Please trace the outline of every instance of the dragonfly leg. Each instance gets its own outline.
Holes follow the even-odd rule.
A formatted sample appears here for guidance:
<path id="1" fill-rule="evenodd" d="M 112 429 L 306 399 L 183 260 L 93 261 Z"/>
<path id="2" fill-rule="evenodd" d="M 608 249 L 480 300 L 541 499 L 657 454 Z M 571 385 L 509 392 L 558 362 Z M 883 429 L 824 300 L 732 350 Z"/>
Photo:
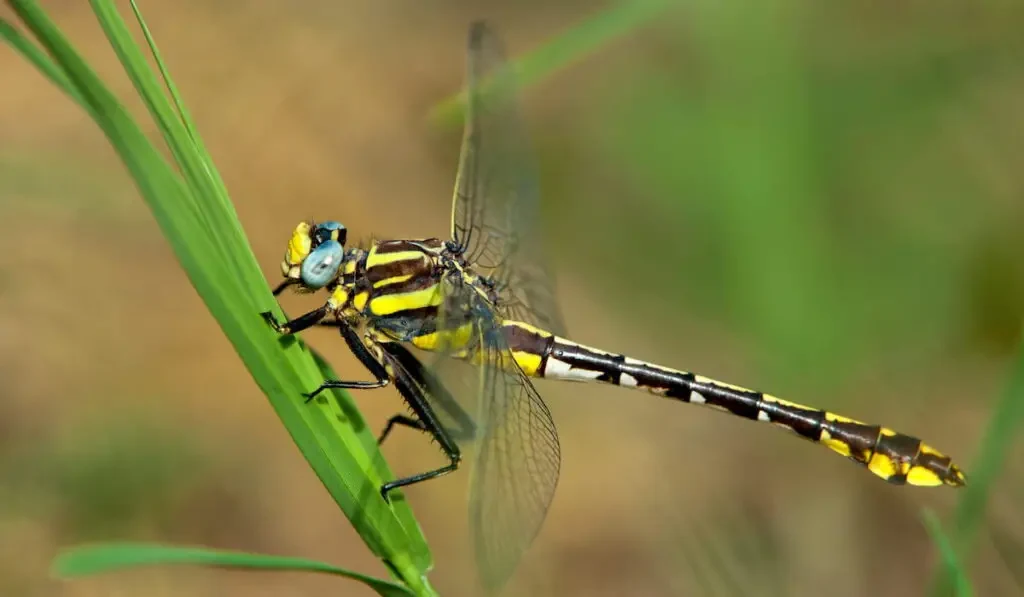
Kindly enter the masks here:
<path id="1" fill-rule="evenodd" d="M 390 433 L 394 426 L 399 425 L 405 426 L 420 431 L 428 431 L 422 422 L 406 415 L 399 414 L 391 417 L 386 424 L 384 429 L 377 440 L 378 445 L 382 444 Z"/>
<path id="2" fill-rule="evenodd" d="M 368 348 L 359 338 L 356 332 L 346 323 L 342 322 L 338 327 L 340 333 L 351 351 L 376 379 L 372 381 L 356 381 L 326 380 L 316 389 L 312 392 L 305 394 L 307 404 L 325 390 L 337 388 L 348 389 L 373 389 L 387 386 L 391 381 L 389 373 L 383 364 L 373 356 Z"/>
<path id="3" fill-rule="evenodd" d="M 430 396 L 433 404 L 439 406 L 458 427 L 448 430 L 456 440 L 468 440 L 473 438 L 476 432 L 476 427 L 472 418 L 445 387 L 437 377 L 428 369 L 405 347 L 397 343 L 386 343 L 381 345 L 382 349 L 396 359 L 409 374 Z"/>
<path id="4" fill-rule="evenodd" d="M 317 388 L 311 392 L 303 394 L 307 403 L 315 399 L 322 392 L 329 389 L 373 389 L 385 387 L 391 382 L 387 376 L 373 381 L 326 380 Z"/>
<path id="5" fill-rule="evenodd" d="M 425 393 L 430 389 L 425 377 L 429 375 L 412 355 L 408 354 L 410 360 L 407 364 L 403 356 L 398 356 L 404 349 L 394 350 L 397 344 L 389 343 L 377 343 L 376 347 L 382 360 L 390 358 L 396 387 L 415 415 L 415 419 L 401 415 L 392 418 L 382 436 L 382 440 L 395 424 L 406 425 L 429 433 L 438 444 L 449 460 L 449 464 L 439 468 L 385 483 L 380 489 L 382 497 L 390 502 L 389 493 L 395 489 L 442 476 L 458 469 L 462 457 L 460 449 L 451 435 L 440 423 Z M 408 370 L 406 365 L 411 365 L 412 371 Z"/>
<path id="6" fill-rule="evenodd" d="M 273 295 L 276 296 L 280 295 L 283 291 L 289 287 L 298 283 L 298 280 L 292 279 L 286 279 L 277 286 L 273 291 Z"/>
<path id="7" fill-rule="evenodd" d="M 329 308 L 327 304 L 321 307 L 282 324 L 269 310 L 260 314 L 263 318 L 274 330 L 283 335 L 288 335 L 296 333 L 318 324 L 323 319 L 328 315 Z"/>
<path id="8" fill-rule="evenodd" d="M 457 454 L 451 456 L 451 463 L 437 469 L 395 480 L 384 484 L 381 488 L 381 494 L 385 501 L 390 502 L 390 492 L 396 489 L 443 476 L 458 469 L 461 460 L 461 456 Z"/>

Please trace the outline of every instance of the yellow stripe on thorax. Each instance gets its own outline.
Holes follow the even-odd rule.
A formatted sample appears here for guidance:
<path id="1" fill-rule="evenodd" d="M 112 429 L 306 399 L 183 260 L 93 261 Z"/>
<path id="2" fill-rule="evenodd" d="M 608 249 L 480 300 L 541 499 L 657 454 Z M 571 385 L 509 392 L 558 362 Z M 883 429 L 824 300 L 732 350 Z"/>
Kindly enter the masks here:
<path id="1" fill-rule="evenodd" d="M 361 291 L 355 295 L 352 302 L 353 306 L 357 312 L 361 312 L 365 309 L 367 302 L 369 299 L 369 291 Z"/>
<path id="2" fill-rule="evenodd" d="M 366 268 L 369 269 L 374 267 L 402 261 L 422 261 L 428 258 L 423 252 L 414 250 L 383 253 L 378 253 L 375 246 L 368 254 L 366 260 Z"/>
<path id="3" fill-rule="evenodd" d="M 393 315 L 402 311 L 417 309 L 432 306 L 440 306 L 443 302 L 443 297 L 438 284 L 434 284 L 424 289 L 411 292 L 372 297 L 369 302 L 369 310 L 371 314 L 379 316 Z"/>
<path id="4" fill-rule="evenodd" d="M 404 282 L 413 278 L 413 274 L 406 274 L 379 280 L 373 283 L 373 287 L 378 289 L 383 287 Z"/>
<path id="5" fill-rule="evenodd" d="M 379 316 L 393 315 L 402 311 L 431 306 L 439 306 L 442 302 L 443 298 L 437 283 L 423 289 L 410 292 L 371 297 L 367 306 L 371 314 Z M 376 267 L 404 261 L 417 262 L 429 262 L 429 257 L 421 251 L 414 250 L 383 253 L 377 253 L 378 247 L 374 247 L 368 254 L 366 260 L 366 269 L 371 270 Z M 374 282 L 374 289 L 381 289 L 394 284 L 399 284 L 412 278 L 412 275 L 404 275 L 394 276 Z"/>

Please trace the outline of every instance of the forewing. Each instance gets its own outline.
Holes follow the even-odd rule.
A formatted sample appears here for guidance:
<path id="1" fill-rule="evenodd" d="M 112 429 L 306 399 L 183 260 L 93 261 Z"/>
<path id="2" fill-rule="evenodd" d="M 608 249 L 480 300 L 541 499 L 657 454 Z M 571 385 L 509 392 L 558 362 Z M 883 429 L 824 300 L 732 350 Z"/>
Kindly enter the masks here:
<path id="1" fill-rule="evenodd" d="M 468 51 L 466 121 L 452 208 L 452 237 L 466 249 L 466 258 L 482 273 L 494 279 L 502 300 L 497 307 L 504 316 L 534 324 L 560 335 L 566 335 L 563 319 L 555 298 L 553 278 L 547 265 L 540 225 L 538 174 L 531 149 L 517 104 L 514 73 L 506 61 L 501 41 L 485 22 L 477 22 L 471 26 Z"/>
<path id="2" fill-rule="evenodd" d="M 437 318 L 439 332 L 432 369 L 454 393 L 456 399 L 475 420 L 477 445 L 471 461 L 470 505 L 470 525 L 481 581 L 489 591 L 495 591 L 504 584 L 541 528 L 556 488 L 560 465 L 560 447 L 551 414 L 531 382 L 515 362 L 492 304 L 457 271 L 452 270 L 440 278 L 443 299 Z M 463 371 L 471 370 L 471 375 L 460 380 L 451 375 L 461 367 Z"/>
<path id="3" fill-rule="evenodd" d="M 554 495 L 560 468 L 560 448 L 555 426 L 549 411 L 533 385 L 516 363 L 495 322 L 481 320 L 480 337 L 484 354 L 481 370 L 481 383 L 483 432 L 472 472 L 470 492 L 470 520 L 478 566 L 484 587 L 494 592 L 507 581 L 541 528 Z"/>

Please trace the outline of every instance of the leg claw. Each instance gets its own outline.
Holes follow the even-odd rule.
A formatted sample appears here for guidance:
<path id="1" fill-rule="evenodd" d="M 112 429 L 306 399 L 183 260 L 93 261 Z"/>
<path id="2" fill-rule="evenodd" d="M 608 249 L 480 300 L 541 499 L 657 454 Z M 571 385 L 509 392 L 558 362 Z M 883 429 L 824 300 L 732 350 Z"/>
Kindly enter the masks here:
<path id="1" fill-rule="evenodd" d="M 261 316 L 266 322 L 269 325 L 276 331 L 280 333 L 287 333 L 287 330 L 281 326 L 280 322 L 277 319 L 271 311 L 268 311 L 260 313 Z"/>

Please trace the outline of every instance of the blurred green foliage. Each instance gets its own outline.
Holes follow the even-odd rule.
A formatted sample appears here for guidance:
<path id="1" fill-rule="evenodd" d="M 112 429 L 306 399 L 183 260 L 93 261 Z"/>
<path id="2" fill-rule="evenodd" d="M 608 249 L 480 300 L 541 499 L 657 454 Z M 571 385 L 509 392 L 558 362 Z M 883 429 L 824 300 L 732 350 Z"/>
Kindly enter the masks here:
<path id="1" fill-rule="evenodd" d="M 673 7 L 633 33 L 655 49 L 618 59 L 622 43 L 594 54 L 591 67 L 604 69 L 604 83 L 587 89 L 590 100 L 579 108 L 599 141 L 591 151 L 618 168 L 592 175 L 605 178 L 616 197 L 584 195 L 553 179 L 549 196 L 566 222 L 556 225 L 563 248 L 587 257 L 578 262 L 616 304 L 647 300 L 666 310 L 684 309 L 723 323 L 747 339 L 769 375 L 815 385 L 856 371 L 851 362 L 890 367 L 911 366 L 928 358 L 972 352 L 979 343 L 1007 353 L 1016 337 L 1023 304 L 1012 298 L 1024 277 L 1017 253 L 1020 237 L 1000 228 L 1006 218 L 1022 215 L 1019 207 L 996 200 L 971 145 L 987 145 L 1002 155 L 1012 153 L 1018 141 L 978 137 L 978 126 L 995 129 L 1014 114 L 984 106 L 986 88 L 1012 84 L 1019 42 L 1007 36 L 1006 14 L 978 16 L 989 36 L 980 36 L 977 27 L 957 33 L 940 19 L 907 23 L 911 31 L 890 32 L 883 15 L 868 12 L 844 26 L 816 7 L 790 0 L 756 5 L 705 3 Z M 998 280 L 999 291 L 976 291 L 978 279 Z M 583 204 L 617 202 L 622 206 L 587 211 Z M 631 225 L 621 226 L 623 211 L 633 204 L 644 208 L 630 211 Z M 554 163 L 566 147 L 548 147 Z"/>
<path id="2" fill-rule="evenodd" d="M 62 533 L 77 540 L 98 540 L 132 531 L 142 522 L 170 529 L 178 512 L 176 507 L 192 488 L 194 480 L 204 477 L 210 464 L 192 438 L 182 435 L 180 429 L 139 416 L 108 414 L 89 423 L 84 422 L 68 434 L 41 433 L 21 453 L 7 454 L 0 462 L 0 474 L 10 486 L 19 488 L 18 494 L 9 496 L 9 515 L 19 511 L 25 515 L 40 507 L 50 507 L 49 500 L 59 500 L 55 509 L 61 513 L 59 524 Z"/>

